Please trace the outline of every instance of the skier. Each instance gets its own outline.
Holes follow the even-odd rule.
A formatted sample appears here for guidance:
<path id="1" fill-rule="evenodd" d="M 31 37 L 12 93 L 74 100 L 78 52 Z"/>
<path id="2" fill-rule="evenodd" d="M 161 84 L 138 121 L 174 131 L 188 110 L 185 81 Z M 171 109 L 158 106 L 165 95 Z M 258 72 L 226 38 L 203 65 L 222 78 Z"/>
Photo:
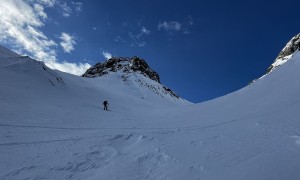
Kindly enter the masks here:
<path id="1" fill-rule="evenodd" d="M 106 100 L 103 102 L 104 108 L 104 110 L 108 110 L 108 102 Z"/>

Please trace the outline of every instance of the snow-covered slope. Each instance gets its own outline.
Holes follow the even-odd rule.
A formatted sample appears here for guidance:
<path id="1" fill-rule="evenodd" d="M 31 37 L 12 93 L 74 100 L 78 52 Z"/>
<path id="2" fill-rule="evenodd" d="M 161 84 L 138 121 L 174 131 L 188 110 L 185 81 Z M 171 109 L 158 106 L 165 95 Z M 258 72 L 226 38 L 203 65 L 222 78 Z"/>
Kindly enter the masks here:
<path id="1" fill-rule="evenodd" d="M 286 179 L 295 180 L 300 179 L 300 112 L 300 98 L 299 94 L 300 84 L 300 53 L 296 51 L 291 59 L 267 75 L 248 86 L 238 91 L 214 100 L 199 104 L 189 104 L 171 100 L 151 92 L 144 88 L 137 89 L 145 95 L 137 94 L 136 90 L 137 86 L 130 86 L 122 81 L 122 76 L 117 73 L 109 73 L 105 76 L 98 78 L 89 78 L 79 77 L 48 69 L 44 70 L 44 65 L 29 58 L 23 58 L 0 47 L 0 140 L 0 179 L 141 179 L 198 179 L 213 180 L 220 179 L 241 180 L 263 180 L 267 179 L 278 180 Z M 109 100 L 111 112 L 102 110 L 101 103 L 105 99 Z M 53 76 L 60 78 L 62 83 L 54 86 L 49 80 Z"/>

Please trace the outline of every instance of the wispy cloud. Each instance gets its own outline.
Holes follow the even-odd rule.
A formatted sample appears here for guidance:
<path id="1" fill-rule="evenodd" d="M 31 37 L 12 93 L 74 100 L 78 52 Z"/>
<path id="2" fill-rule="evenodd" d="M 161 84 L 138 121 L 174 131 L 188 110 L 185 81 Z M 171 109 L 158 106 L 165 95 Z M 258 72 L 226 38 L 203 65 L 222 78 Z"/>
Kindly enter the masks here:
<path id="1" fill-rule="evenodd" d="M 171 35 L 177 32 L 181 32 L 185 34 L 189 34 L 190 33 L 189 28 L 194 25 L 194 22 L 192 16 L 189 15 L 187 20 L 183 21 L 167 21 L 159 22 L 157 27 L 158 31 L 163 31 L 167 32 L 167 34 Z"/>
<path id="2" fill-rule="evenodd" d="M 57 0 L 37 0 L 36 2 L 42 5 L 49 7 L 53 7 L 57 2 Z"/>
<path id="3" fill-rule="evenodd" d="M 144 34 L 148 35 L 149 33 L 150 35 L 151 31 L 147 29 L 147 28 L 143 26 L 141 29 L 141 33 Z"/>
<path id="4" fill-rule="evenodd" d="M 54 7 L 57 2 L 56 0 L 32 0 L 28 1 L 22 0 L 11 0 L 7 1 L 0 2 L 0 43 L 9 45 L 16 51 L 23 54 L 28 54 L 37 60 L 41 60 L 45 62 L 50 68 L 54 68 L 62 71 L 78 75 L 82 74 L 90 65 L 88 64 L 79 64 L 63 62 L 61 64 L 57 59 L 57 55 L 55 50 L 58 45 L 54 40 L 50 39 L 43 33 L 41 29 L 45 24 L 46 20 L 48 17 L 44 9 L 47 8 Z M 71 52 L 74 48 L 75 40 L 74 42 L 73 36 L 69 37 L 67 33 L 64 36 L 62 32 L 61 40 L 69 40 L 69 44 L 67 43 L 62 45 L 66 52 Z"/>
<path id="5" fill-rule="evenodd" d="M 73 0 L 72 5 L 74 6 L 75 10 L 75 11 L 77 14 L 78 16 L 79 14 L 82 10 L 83 3 L 81 2 L 74 2 Z"/>
<path id="6" fill-rule="evenodd" d="M 72 1 L 72 2 L 68 4 L 66 1 L 60 0 L 31 0 L 29 1 L 34 2 L 47 7 L 52 7 L 57 6 L 57 9 L 60 14 L 65 17 L 70 17 L 72 14 L 74 10 L 78 16 L 80 12 L 82 12 L 83 3 L 82 2 Z"/>
<path id="7" fill-rule="evenodd" d="M 62 41 L 60 43 L 61 47 L 63 48 L 64 52 L 69 53 L 75 49 L 74 46 L 76 43 L 74 39 L 74 36 L 71 36 L 70 34 L 63 32 L 62 32 L 60 37 L 59 37 Z"/>
<path id="8" fill-rule="evenodd" d="M 65 17 L 70 17 L 72 13 L 72 8 L 69 6 L 68 6 L 66 2 L 60 2 L 59 5 L 60 9 L 60 13 Z"/>
<path id="9" fill-rule="evenodd" d="M 115 42 L 121 42 L 125 44 L 130 44 L 128 45 L 135 47 L 133 46 L 142 47 L 146 45 L 145 36 L 152 34 L 151 33 L 151 31 L 144 26 L 140 26 L 140 24 L 138 24 L 138 32 L 129 31 L 127 34 L 127 36 L 123 36 L 119 35 L 115 38 Z M 126 22 L 121 25 L 127 27 L 130 25 Z"/>
<path id="10" fill-rule="evenodd" d="M 104 56 L 107 60 L 108 59 L 112 58 L 112 54 L 106 51 L 102 51 L 103 58 Z"/>
<path id="11" fill-rule="evenodd" d="M 119 35 L 116 37 L 115 37 L 114 41 L 116 42 L 120 42 L 126 44 L 129 42 L 123 38 Z"/>
<path id="12" fill-rule="evenodd" d="M 34 9 L 41 18 L 46 19 L 47 18 L 47 14 L 45 13 L 44 8 L 41 4 L 34 4 Z"/>
<path id="13" fill-rule="evenodd" d="M 173 31 L 181 31 L 182 26 L 181 23 L 180 23 L 176 21 L 172 21 L 168 22 L 164 21 L 164 22 L 158 24 L 158 30 Z"/>
<path id="14" fill-rule="evenodd" d="M 78 16 L 80 12 L 82 12 L 83 3 L 82 2 L 78 2 L 72 1 L 70 4 L 70 6 L 67 2 L 63 1 L 55 0 L 55 4 L 57 4 L 59 8 L 59 12 L 60 12 L 62 16 L 66 17 L 70 17 L 72 14 L 74 10 L 76 14 Z"/>
<path id="15" fill-rule="evenodd" d="M 188 17 L 188 21 L 189 25 L 192 25 L 190 26 L 194 25 L 194 21 L 192 16 L 190 14 Z"/>
<path id="16" fill-rule="evenodd" d="M 133 34 L 132 32 L 129 32 L 128 35 L 130 38 L 130 46 L 135 46 L 142 47 L 146 45 L 146 43 L 142 38 L 141 40 L 142 35 L 141 37 L 142 34 L 141 33 L 137 34 Z"/>
<path id="17" fill-rule="evenodd" d="M 130 34 L 128 34 L 131 39 L 131 45 L 134 46 L 142 47 L 146 45 L 146 42 L 143 37 L 146 35 L 152 34 L 150 33 L 152 32 L 145 27 L 143 25 L 140 29 L 140 32 L 136 34 L 134 34 L 130 32 L 128 33 Z"/>

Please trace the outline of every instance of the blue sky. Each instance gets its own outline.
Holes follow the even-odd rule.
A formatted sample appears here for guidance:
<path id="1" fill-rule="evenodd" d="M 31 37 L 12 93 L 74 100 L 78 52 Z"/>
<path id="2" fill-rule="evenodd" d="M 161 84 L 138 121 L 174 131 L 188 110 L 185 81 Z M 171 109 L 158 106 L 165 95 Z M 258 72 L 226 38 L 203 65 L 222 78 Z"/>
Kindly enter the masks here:
<path id="1" fill-rule="evenodd" d="M 194 102 L 200 102 L 221 96 L 239 89 L 247 85 L 250 81 L 263 75 L 268 67 L 274 60 L 279 52 L 292 37 L 300 32 L 299 13 L 300 1 L 293 0 L 281 1 L 263 1 L 259 0 L 245 1 L 229 1 L 187 0 L 183 1 L 169 0 L 105 0 L 92 1 L 25 0 L 6 0 L 0 3 L 0 44 L 20 53 L 29 55 L 37 59 L 45 61 L 48 66 L 75 74 L 81 74 L 90 66 L 110 56 L 138 56 L 144 58 L 153 69 L 159 73 L 162 83 L 169 87 L 184 98 Z"/>

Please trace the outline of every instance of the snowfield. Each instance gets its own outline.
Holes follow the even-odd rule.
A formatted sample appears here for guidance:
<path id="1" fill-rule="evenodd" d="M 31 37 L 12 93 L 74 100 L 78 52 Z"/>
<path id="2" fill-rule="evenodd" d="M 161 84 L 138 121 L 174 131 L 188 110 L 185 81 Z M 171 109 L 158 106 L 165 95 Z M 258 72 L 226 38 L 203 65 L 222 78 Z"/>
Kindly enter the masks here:
<path id="1" fill-rule="evenodd" d="M 130 180 L 151 179 L 192 180 L 196 179 L 211 180 L 300 180 L 300 172 L 300 53 L 296 52 L 288 61 L 267 75 L 247 87 L 222 97 L 199 104 L 193 104 L 181 99 L 176 99 L 156 93 L 139 82 L 155 85 L 153 81 L 139 74 L 133 73 L 126 82 L 121 80 L 121 74 L 111 73 L 104 77 L 92 78 L 84 78 L 49 69 L 41 62 L 21 56 L 1 47 L 0 54 L 0 180 L 25 179 L 81 179 L 85 180 L 114 179 Z M 108 100 L 110 111 L 104 111 L 102 105 L 103 100 Z"/>

